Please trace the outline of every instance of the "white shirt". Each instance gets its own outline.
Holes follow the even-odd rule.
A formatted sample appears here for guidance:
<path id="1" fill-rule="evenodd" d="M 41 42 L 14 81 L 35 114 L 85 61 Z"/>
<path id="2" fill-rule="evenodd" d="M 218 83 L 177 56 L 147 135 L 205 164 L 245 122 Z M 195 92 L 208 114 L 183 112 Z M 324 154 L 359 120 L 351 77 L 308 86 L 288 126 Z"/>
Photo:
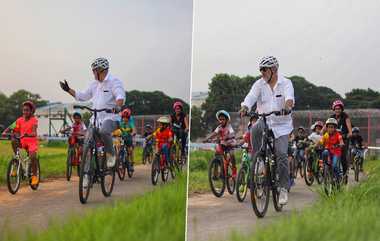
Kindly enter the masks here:
<path id="1" fill-rule="evenodd" d="M 75 99 L 78 101 L 87 101 L 91 99 L 93 105 L 92 108 L 97 109 L 101 109 L 106 108 L 111 109 L 116 107 L 116 100 L 125 100 L 125 92 L 122 81 L 117 78 L 113 77 L 109 72 L 105 78 L 102 82 L 94 80 L 85 91 L 81 92 L 82 91 L 76 91 Z M 105 120 L 110 119 L 115 121 L 120 119 L 119 115 L 117 114 L 102 112 L 97 114 L 98 123 L 101 124 Z"/>
<path id="2" fill-rule="evenodd" d="M 278 80 L 272 91 L 270 85 L 262 78 L 256 81 L 247 95 L 241 105 L 248 107 L 250 110 L 254 104 L 257 103 L 257 111 L 259 114 L 272 112 L 273 111 L 279 111 L 285 108 L 285 104 L 287 100 L 293 100 L 294 104 L 294 91 L 292 83 L 290 80 L 282 76 L 278 75 Z M 274 115 L 267 118 L 269 128 L 271 128 L 274 134 L 275 138 L 277 138 L 281 136 L 290 134 L 293 129 L 293 124 L 291 115 L 283 116 L 274 116 Z"/>
<path id="3" fill-rule="evenodd" d="M 323 137 L 319 134 L 315 132 L 313 132 L 309 135 L 308 139 L 312 141 L 313 141 L 314 145 L 315 144 L 319 143 L 322 138 Z"/>

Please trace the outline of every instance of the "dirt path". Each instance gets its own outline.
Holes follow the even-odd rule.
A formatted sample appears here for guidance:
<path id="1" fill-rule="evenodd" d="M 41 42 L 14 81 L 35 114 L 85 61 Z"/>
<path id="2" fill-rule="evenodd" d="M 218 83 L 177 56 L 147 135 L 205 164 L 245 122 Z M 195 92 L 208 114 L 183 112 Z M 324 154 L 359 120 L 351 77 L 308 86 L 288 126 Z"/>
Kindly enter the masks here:
<path id="1" fill-rule="evenodd" d="M 36 230 L 41 230 L 46 228 L 51 220 L 63 221 L 73 214 L 83 214 L 87 211 L 100 206 L 111 205 L 118 200 L 126 200 L 153 189 L 150 177 L 150 166 L 136 166 L 133 178 L 129 179 L 126 175 L 125 181 L 120 182 L 117 173 L 114 189 L 111 197 L 105 198 L 101 191 L 100 185 L 96 183 L 92 190 L 87 204 L 83 205 L 79 202 L 78 189 L 78 179 L 76 176 L 70 183 L 63 178 L 51 181 L 41 183 L 38 191 L 33 191 L 26 185 L 22 186 L 16 195 L 11 195 L 8 191 L 6 187 L 0 187 L 0 234 L 3 228 L 14 228 L 20 225 L 27 225 Z"/>
<path id="2" fill-rule="evenodd" d="M 188 241 L 198 241 L 221 240 L 226 239 L 232 230 L 245 234 L 250 233 L 259 227 L 257 226 L 270 224 L 282 216 L 287 215 L 295 211 L 299 211 L 312 205 L 317 199 L 319 194 L 311 188 L 306 185 L 303 179 L 298 178 L 295 185 L 289 194 L 289 201 L 281 213 L 274 210 L 272 200 L 270 202 L 266 216 L 262 219 L 258 219 L 253 212 L 250 200 L 250 195 L 248 192 L 245 202 L 241 203 L 237 202 L 236 194 L 231 195 L 226 191 L 222 198 L 215 197 L 211 192 L 206 194 L 198 194 L 190 195 L 188 202 L 188 230 L 187 228 Z M 352 176 L 348 179 L 352 183 L 354 182 Z M 313 188 L 317 187 L 314 183 Z"/>

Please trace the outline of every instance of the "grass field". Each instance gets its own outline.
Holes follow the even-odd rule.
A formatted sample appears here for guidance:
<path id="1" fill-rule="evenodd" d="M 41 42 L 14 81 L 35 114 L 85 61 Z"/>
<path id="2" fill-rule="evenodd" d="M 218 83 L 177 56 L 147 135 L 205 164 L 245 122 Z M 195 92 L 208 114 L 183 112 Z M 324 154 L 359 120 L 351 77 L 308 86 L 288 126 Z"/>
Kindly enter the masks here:
<path id="1" fill-rule="evenodd" d="M 380 216 L 380 160 L 368 160 L 365 168 L 368 174 L 368 179 L 350 190 L 339 193 L 335 196 L 329 198 L 324 196 L 312 207 L 299 214 L 293 214 L 289 217 L 285 217 L 274 224 L 263 228 L 259 228 L 254 234 L 248 235 L 241 235 L 233 231 L 228 241 L 247 241 L 272 240 L 290 241 L 299 240 L 318 241 L 322 240 L 337 241 L 376 240 L 380 240 L 379 234 L 380 226 L 379 216 Z"/>
<path id="2" fill-rule="evenodd" d="M 186 194 L 186 176 L 179 176 L 176 181 L 170 184 L 159 186 L 153 191 L 136 198 L 127 203 L 120 202 L 113 206 L 106 207 L 95 209 L 85 216 L 79 216 L 73 217 L 66 223 L 62 225 L 57 223 L 49 226 L 47 230 L 37 234 L 32 231 L 22 238 L 13 232 L 7 232 L 0 234 L 0 240 L 7 241 L 60 241 L 72 240 L 91 241 L 109 241 L 118 240 L 133 241 L 137 240 L 142 241 L 160 240 L 173 241 L 180 241 L 185 239 Z"/>
<path id="3" fill-rule="evenodd" d="M 40 144 L 39 153 L 42 179 L 49 178 L 65 176 L 66 164 L 66 159 L 67 147 L 66 143 L 62 142 L 52 142 L 54 143 L 41 142 Z M 6 141 L 2 140 L 0 143 L 0 186 L 6 182 L 6 174 L 8 162 L 12 158 L 13 154 L 10 141 Z M 142 148 L 136 146 L 135 151 L 135 164 L 141 164 Z"/>

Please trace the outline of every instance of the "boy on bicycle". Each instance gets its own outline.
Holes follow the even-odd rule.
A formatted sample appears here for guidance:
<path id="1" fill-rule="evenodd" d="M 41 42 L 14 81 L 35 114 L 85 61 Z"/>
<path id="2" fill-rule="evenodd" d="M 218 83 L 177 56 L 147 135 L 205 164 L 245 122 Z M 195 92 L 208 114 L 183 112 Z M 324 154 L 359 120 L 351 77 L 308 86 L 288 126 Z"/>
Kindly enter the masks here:
<path id="1" fill-rule="evenodd" d="M 13 133 L 18 135 L 20 138 L 20 143 L 16 138 L 12 138 L 12 145 L 15 155 L 17 147 L 20 147 L 26 150 L 28 154 L 31 161 L 32 176 L 31 179 L 31 185 L 38 185 L 39 181 L 37 174 L 37 161 L 38 141 L 37 137 L 38 119 L 34 116 L 35 108 L 35 104 L 31 101 L 26 101 L 22 103 L 22 109 L 23 115 L 16 120 L 14 130 L 13 128 Z"/>
<path id="2" fill-rule="evenodd" d="M 122 137 L 127 148 L 127 151 L 130 157 L 130 167 L 132 171 L 134 170 L 133 145 L 133 138 L 136 134 L 136 130 L 133 117 L 131 115 L 131 111 L 128 107 L 121 112 L 122 119 L 119 124 L 120 133 Z"/>
<path id="3" fill-rule="evenodd" d="M 231 159 L 232 167 L 232 176 L 235 177 L 237 173 L 235 155 L 234 157 L 233 147 L 237 145 L 236 144 L 235 133 L 230 122 L 230 116 L 228 112 L 224 110 L 221 110 L 216 113 L 216 117 L 219 122 L 219 124 L 213 133 L 212 133 L 208 136 L 207 136 L 206 140 L 213 139 L 214 137 L 218 137 L 220 144 L 223 149 L 229 153 Z"/>
<path id="4" fill-rule="evenodd" d="M 250 118 L 247 128 L 246 132 L 244 133 L 243 138 L 244 143 L 248 145 L 248 152 L 250 157 L 252 157 L 254 155 L 254 151 L 252 147 L 251 140 L 251 127 L 255 124 L 258 119 L 258 117 L 257 113 L 254 113 Z"/>
<path id="5" fill-rule="evenodd" d="M 75 160 L 79 160 L 79 158 L 82 152 L 84 139 L 85 133 L 87 129 L 86 126 L 82 120 L 82 117 L 80 113 L 78 112 L 74 112 L 73 115 L 74 122 L 73 122 L 72 126 L 70 126 L 60 131 L 62 133 L 64 133 L 70 130 L 72 131 L 71 134 L 70 138 L 72 138 L 73 142 L 69 144 L 72 145 L 78 144 L 79 146 L 78 152 L 76 153 L 77 155 L 75 158 Z"/>
<path id="6" fill-rule="evenodd" d="M 325 149 L 322 153 L 322 157 L 325 161 L 330 157 L 334 170 L 334 172 L 338 172 L 340 174 L 339 175 L 343 176 L 343 170 L 339 170 L 338 164 L 341 160 L 342 152 L 342 148 L 344 145 L 343 139 L 341 134 L 337 130 L 338 123 L 336 119 L 334 118 L 330 118 L 326 121 L 325 125 L 326 124 L 327 131 L 323 136 L 320 142 L 320 144 L 324 146 Z"/>
<path id="7" fill-rule="evenodd" d="M 351 153 L 351 157 L 354 157 L 356 154 L 363 160 L 364 153 L 363 152 L 364 147 L 363 143 L 363 139 L 361 135 L 360 134 L 360 130 L 358 127 L 354 127 L 352 130 L 352 135 L 350 139 Z M 361 162 L 360 165 L 360 171 L 363 171 L 363 162 Z"/>
<path id="8" fill-rule="evenodd" d="M 170 128 L 170 119 L 165 116 L 161 116 L 157 121 L 159 124 L 159 128 L 155 131 L 149 136 L 148 135 L 147 139 L 155 138 L 156 148 L 156 153 L 159 153 L 161 150 L 165 157 L 165 158 L 169 163 L 171 162 L 170 155 L 170 150 L 171 144 L 173 140 L 174 134 Z"/>
<path id="9" fill-rule="evenodd" d="M 152 140 L 147 138 L 148 136 L 152 135 L 153 131 L 153 129 L 151 125 L 150 124 L 146 124 L 145 127 L 143 137 L 144 137 L 143 148 L 147 147 L 153 144 L 153 141 Z"/>

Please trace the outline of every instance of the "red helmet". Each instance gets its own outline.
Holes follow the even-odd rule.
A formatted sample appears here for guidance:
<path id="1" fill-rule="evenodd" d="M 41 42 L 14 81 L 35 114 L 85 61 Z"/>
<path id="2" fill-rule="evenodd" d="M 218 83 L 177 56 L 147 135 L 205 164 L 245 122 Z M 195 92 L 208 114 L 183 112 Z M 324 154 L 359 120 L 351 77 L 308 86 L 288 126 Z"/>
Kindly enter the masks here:
<path id="1" fill-rule="evenodd" d="M 180 106 L 178 107 L 182 107 L 180 108 L 183 109 L 183 105 L 182 102 L 178 101 L 177 101 L 173 104 L 173 108 L 175 111 L 176 107 Z"/>
<path id="2" fill-rule="evenodd" d="M 316 121 L 314 124 L 315 128 L 316 126 L 320 126 L 322 129 L 324 125 L 325 124 L 321 121 Z"/>
<path id="3" fill-rule="evenodd" d="M 343 111 L 344 109 L 344 105 L 342 101 L 338 99 L 339 100 L 335 100 L 332 105 L 332 110 L 335 110 L 335 107 L 340 105 Z"/>
<path id="4" fill-rule="evenodd" d="M 124 118 L 125 117 L 129 118 L 131 115 L 131 110 L 128 108 L 124 109 L 121 113 L 121 116 Z"/>
<path id="5" fill-rule="evenodd" d="M 28 105 L 31 109 L 31 112 L 34 113 L 35 111 L 35 106 L 33 102 L 29 100 L 24 102 L 23 101 L 22 106 Z"/>

